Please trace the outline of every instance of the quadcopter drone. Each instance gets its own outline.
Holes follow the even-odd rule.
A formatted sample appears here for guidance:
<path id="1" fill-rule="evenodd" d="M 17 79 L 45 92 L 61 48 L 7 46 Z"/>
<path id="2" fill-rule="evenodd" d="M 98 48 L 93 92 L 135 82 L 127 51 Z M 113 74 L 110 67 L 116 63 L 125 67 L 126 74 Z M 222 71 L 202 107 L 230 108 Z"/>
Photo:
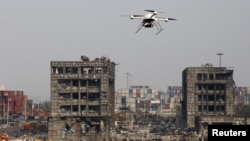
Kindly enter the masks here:
<path id="1" fill-rule="evenodd" d="M 163 29 L 160 24 L 159 21 L 163 21 L 168 22 L 170 20 L 177 20 L 173 18 L 168 18 L 156 17 L 157 13 L 161 13 L 163 12 L 159 12 L 152 10 L 145 10 L 145 11 L 149 12 L 144 15 L 129 15 L 130 19 L 138 19 L 142 20 L 139 26 L 138 27 L 137 31 L 135 33 L 139 32 L 142 28 L 142 27 L 149 28 L 153 28 L 155 25 L 157 29 L 157 31 L 156 35 L 158 35 Z M 126 16 L 125 14 L 124 16 Z"/>

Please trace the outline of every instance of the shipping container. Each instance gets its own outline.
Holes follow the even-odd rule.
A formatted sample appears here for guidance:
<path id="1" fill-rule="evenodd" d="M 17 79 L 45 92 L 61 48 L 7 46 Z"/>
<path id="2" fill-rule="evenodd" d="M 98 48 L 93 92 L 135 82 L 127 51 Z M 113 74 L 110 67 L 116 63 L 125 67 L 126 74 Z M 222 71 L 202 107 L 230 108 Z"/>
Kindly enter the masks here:
<path id="1" fill-rule="evenodd" d="M 244 105 L 249 105 L 249 101 L 244 101 Z"/>
<path id="2" fill-rule="evenodd" d="M 122 89 L 122 94 L 128 94 L 129 90 L 127 89 Z"/>
<path id="3" fill-rule="evenodd" d="M 19 121 L 25 121 L 25 116 L 21 115 L 20 117 L 19 115 Z"/>
<path id="4" fill-rule="evenodd" d="M 140 89 L 136 89 L 136 93 L 140 93 Z"/>
<path id="5" fill-rule="evenodd" d="M 133 89 L 129 89 L 129 94 L 133 94 Z"/>
<path id="6" fill-rule="evenodd" d="M 247 87 L 247 94 L 250 95 L 250 87 Z"/>
<path id="7" fill-rule="evenodd" d="M 140 88 L 140 93 L 145 93 L 146 94 L 148 92 L 146 88 L 142 88 L 141 90 Z"/>
<path id="8" fill-rule="evenodd" d="M 134 98 L 128 98 L 126 99 L 127 103 L 135 103 L 136 99 Z"/>
<path id="9" fill-rule="evenodd" d="M 244 101 L 249 101 L 249 95 L 244 95 Z"/>
<path id="10" fill-rule="evenodd" d="M 154 106 L 150 109 L 153 111 L 157 111 L 158 110 L 158 106 Z"/>
<path id="11" fill-rule="evenodd" d="M 141 94 L 140 93 L 136 93 L 136 98 L 141 98 Z"/>
<path id="12" fill-rule="evenodd" d="M 133 93 L 136 94 L 136 89 L 133 89 Z"/>
<path id="13" fill-rule="evenodd" d="M 170 109 L 171 109 L 175 108 L 175 103 L 170 103 Z"/>
<path id="14" fill-rule="evenodd" d="M 131 93 L 130 92 L 128 97 L 131 98 L 133 97 L 133 94 Z"/>
<path id="15" fill-rule="evenodd" d="M 152 89 L 148 89 L 147 93 L 152 94 Z"/>
<path id="16" fill-rule="evenodd" d="M 153 88 L 152 93 L 158 94 L 159 92 L 160 91 L 156 88 Z"/>
<path id="17" fill-rule="evenodd" d="M 133 93 L 133 98 L 136 98 L 136 93 Z"/>
<path id="18" fill-rule="evenodd" d="M 170 104 L 169 103 L 164 105 L 164 109 L 170 109 Z"/>
<path id="19" fill-rule="evenodd" d="M 144 93 L 140 93 L 140 97 L 142 98 L 146 97 L 144 95 Z"/>
<path id="20" fill-rule="evenodd" d="M 130 107 L 132 108 L 136 108 L 136 106 L 135 101 L 134 103 L 130 103 Z"/>

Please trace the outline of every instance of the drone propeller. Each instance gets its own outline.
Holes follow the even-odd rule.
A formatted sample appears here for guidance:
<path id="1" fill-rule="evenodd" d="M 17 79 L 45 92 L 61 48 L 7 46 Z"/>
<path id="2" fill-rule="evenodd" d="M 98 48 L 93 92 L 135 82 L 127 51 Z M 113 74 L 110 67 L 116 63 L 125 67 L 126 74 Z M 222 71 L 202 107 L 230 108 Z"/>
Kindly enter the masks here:
<path id="1" fill-rule="evenodd" d="M 145 15 L 119 15 L 122 17 L 132 17 L 130 16 L 135 17 L 143 17 Z"/>
<path id="2" fill-rule="evenodd" d="M 152 10 L 146 10 L 144 11 L 155 13 L 166 13 L 164 12 Z"/>
<path id="3" fill-rule="evenodd" d="M 168 20 L 178 20 L 173 18 L 172 18 L 168 18 Z"/>
<path id="4" fill-rule="evenodd" d="M 146 10 L 144 11 L 151 12 L 155 12 L 155 10 Z"/>
<path id="5" fill-rule="evenodd" d="M 130 17 L 132 15 L 119 15 L 122 17 Z"/>

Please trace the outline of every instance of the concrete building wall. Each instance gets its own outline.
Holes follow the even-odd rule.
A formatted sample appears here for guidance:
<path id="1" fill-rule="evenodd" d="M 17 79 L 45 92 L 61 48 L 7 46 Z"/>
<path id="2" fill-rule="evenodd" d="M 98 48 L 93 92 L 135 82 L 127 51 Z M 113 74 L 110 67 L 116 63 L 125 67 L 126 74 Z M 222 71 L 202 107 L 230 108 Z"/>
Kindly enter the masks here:
<path id="1" fill-rule="evenodd" d="M 187 68 L 182 72 L 183 78 L 182 82 L 183 88 L 183 101 L 182 103 L 184 118 L 186 121 L 186 126 L 189 128 L 193 128 L 197 127 L 201 116 L 232 116 L 234 113 L 233 109 L 234 93 L 234 86 L 235 88 L 233 77 L 233 70 L 229 70 L 224 67 L 218 67 L 206 66 L 204 67 L 193 67 Z"/>
<path id="2" fill-rule="evenodd" d="M 98 139 L 109 140 L 110 136 L 110 128 L 115 125 L 113 120 L 114 114 L 115 71 L 115 63 L 110 61 L 108 57 L 97 58 L 91 62 L 86 56 L 82 56 L 82 61 L 51 61 L 51 115 L 49 119 L 49 139 L 54 140 L 100 140 Z"/>

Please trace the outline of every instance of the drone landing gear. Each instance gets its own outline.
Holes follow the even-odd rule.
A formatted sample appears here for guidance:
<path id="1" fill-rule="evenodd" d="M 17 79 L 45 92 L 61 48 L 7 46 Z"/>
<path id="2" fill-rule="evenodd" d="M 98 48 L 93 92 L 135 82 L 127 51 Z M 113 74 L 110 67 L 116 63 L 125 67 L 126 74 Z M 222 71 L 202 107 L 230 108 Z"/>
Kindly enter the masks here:
<path id="1" fill-rule="evenodd" d="M 137 31 L 135 33 L 139 32 L 142 28 L 143 26 L 141 23 L 138 27 Z"/>
<path id="2" fill-rule="evenodd" d="M 155 25 L 157 29 L 158 32 L 155 34 L 158 35 L 162 30 L 163 32 L 163 29 L 159 23 L 157 22 L 156 21 Z"/>
<path id="3" fill-rule="evenodd" d="M 162 28 L 155 34 L 158 35 L 162 30 L 163 32 L 163 28 Z"/>

